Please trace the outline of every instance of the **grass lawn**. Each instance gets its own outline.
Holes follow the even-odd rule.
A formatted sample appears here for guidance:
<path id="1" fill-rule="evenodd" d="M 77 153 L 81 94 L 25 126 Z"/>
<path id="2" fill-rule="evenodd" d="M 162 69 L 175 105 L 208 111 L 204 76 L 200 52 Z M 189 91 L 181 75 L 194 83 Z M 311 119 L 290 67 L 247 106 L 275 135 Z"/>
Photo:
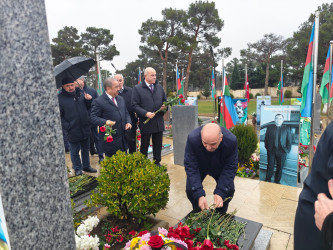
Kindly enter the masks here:
<path id="1" fill-rule="evenodd" d="M 209 100 L 199 100 L 198 103 L 198 114 L 201 115 L 209 115 L 213 116 L 214 114 L 214 102 L 215 101 L 207 99 Z M 256 99 L 250 99 L 250 101 L 248 104 L 248 113 L 249 115 L 254 112 L 256 112 Z M 279 103 L 278 98 L 272 98 L 272 104 L 270 105 L 279 105 Z M 290 105 L 290 99 L 285 98 L 284 104 L 282 105 Z M 217 106 L 217 102 L 216 100 L 216 104 Z M 218 108 L 217 111 L 218 113 Z"/>

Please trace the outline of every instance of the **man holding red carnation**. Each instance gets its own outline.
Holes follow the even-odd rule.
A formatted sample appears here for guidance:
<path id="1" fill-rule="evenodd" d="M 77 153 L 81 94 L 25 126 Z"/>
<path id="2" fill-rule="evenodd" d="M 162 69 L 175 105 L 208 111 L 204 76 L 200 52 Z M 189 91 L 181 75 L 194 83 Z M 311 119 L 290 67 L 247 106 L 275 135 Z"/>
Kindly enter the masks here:
<path id="1" fill-rule="evenodd" d="M 127 141 L 125 137 L 125 130 L 132 128 L 131 119 L 126 107 L 125 101 L 122 97 L 118 95 L 120 89 L 118 80 L 112 77 L 108 78 L 104 81 L 104 86 L 105 90 L 103 94 L 94 100 L 92 104 L 91 117 L 91 121 L 93 125 L 100 126 L 99 141 L 106 156 L 110 157 L 115 154 L 119 150 L 126 151 L 128 147 Z M 114 131 L 115 129 L 115 134 L 107 138 L 107 141 L 104 141 L 105 129 L 103 133 L 102 127 L 105 125 L 111 126 Z"/>
<path id="2" fill-rule="evenodd" d="M 192 204 L 194 210 L 200 209 L 203 210 L 209 208 L 206 198 L 206 194 L 203 188 L 202 182 L 208 174 L 213 177 L 217 183 L 214 192 L 214 204 L 218 211 L 222 213 L 226 213 L 230 201 L 234 194 L 234 178 L 236 174 L 238 162 L 237 139 L 231 132 L 215 123 L 210 123 L 193 130 L 188 136 L 185 150 L 184 161 L 185 170 L 187 175 L 186 190 L 187 196 Z M 229 197 L 231 198 L 226 201 L 223 201 Z"/>

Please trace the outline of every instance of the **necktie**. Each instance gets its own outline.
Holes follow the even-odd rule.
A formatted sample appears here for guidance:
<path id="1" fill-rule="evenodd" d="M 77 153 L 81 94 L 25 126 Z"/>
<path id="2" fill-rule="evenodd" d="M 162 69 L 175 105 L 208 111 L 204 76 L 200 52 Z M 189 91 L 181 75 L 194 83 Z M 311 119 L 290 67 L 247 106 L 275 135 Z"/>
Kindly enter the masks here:
<path id="1" fill-rule="evenodd" d="M 153 93 L 153 85 L 151 83 L 149 86 L 152 93 Z"/>
<path id="2" fill-rule="evenodd" d="M 116 107 L 117 105 L 117 104 L 114 97 L 112 97 L 112 100 L 115 105 Z"/>
<path id="3" fill-rule="evenodd" d="M 275 145 L 274 145 L 277 150 L 279 146 L 280 131 L 280 127 L 278 127 L 276 128 L 275 139 Z"/>

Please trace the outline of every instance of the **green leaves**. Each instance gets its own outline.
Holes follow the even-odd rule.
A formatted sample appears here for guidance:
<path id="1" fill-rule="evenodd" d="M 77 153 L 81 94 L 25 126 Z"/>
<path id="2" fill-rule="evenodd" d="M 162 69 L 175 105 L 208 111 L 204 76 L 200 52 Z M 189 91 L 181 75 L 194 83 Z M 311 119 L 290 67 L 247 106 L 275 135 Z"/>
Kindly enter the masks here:
<path id="1" fill-rule="evenodd" d="M 166 206 L 168 199 L 168 192 L 170 188 L 170 180 L 165 167 L 158 167 L 143 155 L 140 153 L 129 154 L 119 151 L 114 156 L 105 158 L 101 165 L 102 167 L 100 176 L 97 179 L 98 183 L 97 192 L 94 192 L 91 198 L 90 206 L 106 206 L 109 213 L 119 218 L 135 218 L 140 222 L 145 219 L 145 215 L 154 214 Z"/>

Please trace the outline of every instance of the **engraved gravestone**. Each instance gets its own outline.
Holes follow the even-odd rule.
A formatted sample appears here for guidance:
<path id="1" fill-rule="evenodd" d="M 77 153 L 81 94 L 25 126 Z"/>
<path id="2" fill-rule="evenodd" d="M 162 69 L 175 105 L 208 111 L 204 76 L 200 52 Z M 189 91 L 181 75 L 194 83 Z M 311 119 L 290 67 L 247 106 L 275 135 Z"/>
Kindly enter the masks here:
<path id="1" fill-rule="evenodd" d="M 12 249 L 75 249 L 75 241 L 64 152 L 59 111 L 55 81 L 52 73 L 53 69 L 48 33 L 44 0 L 0 0 L 0 131 L 0 189 L 9 238 Z"/>

